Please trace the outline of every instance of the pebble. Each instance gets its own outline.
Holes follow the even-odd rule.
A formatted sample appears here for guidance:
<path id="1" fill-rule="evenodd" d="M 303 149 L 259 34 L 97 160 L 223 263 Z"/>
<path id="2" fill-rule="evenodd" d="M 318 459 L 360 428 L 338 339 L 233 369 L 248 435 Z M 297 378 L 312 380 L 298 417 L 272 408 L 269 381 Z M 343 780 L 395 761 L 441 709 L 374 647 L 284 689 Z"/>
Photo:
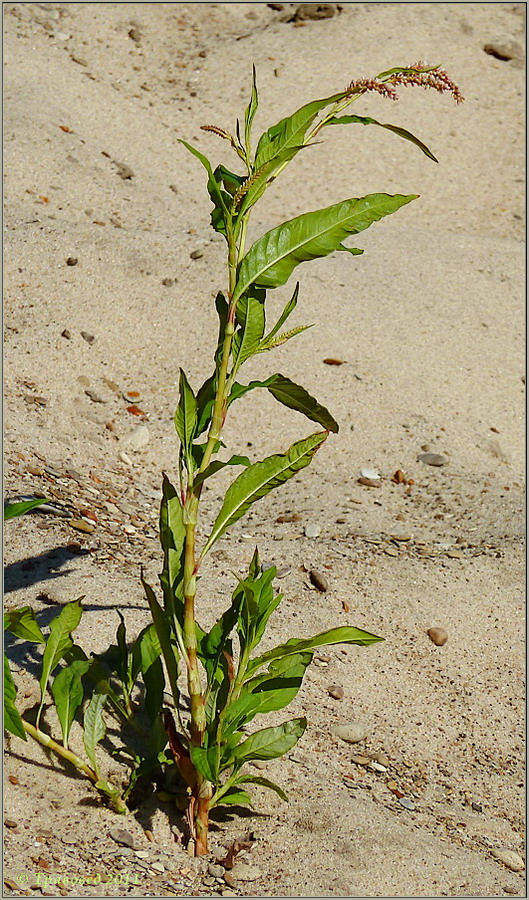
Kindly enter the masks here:
<path id="1" fill-rule="evenodd" d="M 136 850 L 135 853 L 136 857 L 140 859 L 148 859 L 150 855 L 149 851 L 143 850 Z"/>
<path id="2" fill-rule="evenodd" d="M 429 629 L 428 628 L 427 633 L 433 643 L 437 646 L 442 646 L 446 643 L 448 639 L 448 635 L 444 628 L 437 627 L 433 627 Z"/>
<path id="3" fill-rule="evenodd" d="M 508 61 L 512 59 L 523 59 L 524 53 L 523 47 L 509 35 L 502 35 L 494 38 L 482 47 L 484 52 L 502 61 Z"/>
<path id="4" fill-rule="evenodd" d="M 277 517 L 276 520 L 277 523 L 287 523 L 296 522 L 301 520 L 300 514 L 293 512 L 295 513 L 289 513 L 283 514 Z"/>
<path id="5" fill-rule="evenodd" d="M 225 870 L 223 866 L 216 864 L 210 864 L 208 867 L 208 874 L 215 878 L 220 878 L 224 876 Z"/>
<path id="6" fill-rule="evenodd" d="M 316 20 L 330 18 L 337 14 L 341 9 L 340 4 L 326 3 L 303 3 L 296 8 L 294 19 L 297 21 L 309 19 Z"/>
<path id="7" fill-rule="evenodd" d="M 369 757 L 365 756 L 357 755 L 355 755 L 351 757 L 351 761 L 356 764 L 359 765 L 367 766 L 371 761 Z"/>
<path id="8" fill-rule="evenodd" d="M 132 461 L 128 455 L 123 451 L 118 452 L 118 458 L 128 466 L 132 466 Z"/>
<path id="9" fill-rule="evenodd" d="M 329 587 L 327 579 L 320 573 L 315 570 L 310 570 L 309 574 L 309 578 L 312 584 L 318 591 L 323 592 L 327 592 Z"/>
<path id="10" fill-rule="evenodd" d="M 435 467 L 439 467 L 444 465 L 448 463 L 448 458 L 440 454 L 432 453 L 425 453 L 417 455 L 418 460 L 424 464 Z"/>
<path id="11" fill-rule="evenodd" d="M 341 686 L 337 685 L 332 685 L 327 688 L 327 690 L 330 696 L 334 699 L 339 700 L 344 697 L 344 690 Z"/>
<path id="12" fill-rule="evenodd" d="M 125 391 L 121 394 L 124 400 L 129 403 L 136 403 L 141 401 L 142 397 L 139 391 L 132 390 L 130 391 Z"/>
<path id="13" fill-rule="evenodd" d="M 350 722 L 337 726 L 332 729 L 333 734 L 342 740 L 348 743 L 358 743 L 365 739 L 369 733 L 368 728 L 361 723 L 355 722 Z"/>
<path id="14" fill-rule="evenodd" d="M 395 557 L 399 556 L 399 553 L 396 547 L 390 546 L 388 546 L 384 548 L 384 550 L 385 554 L 390 556 Z"/>
<path id="15" fill-rule="evenodd" d="M 305 526 L 304 533 L 306 537 L 311 538 L 317 538 L 321 533 L 321 525 L 314 523 L 312 523 Z"/>
<path id="16" fill-rule="evenodd" d="M 87 343 L 92 344 L 95 340 L 95 336 L 87 332 L 83 331 L 79 332 L 83 338 Z"/>
<path id="17" fill-rule="evenodd" d="M 390 536 L 393 541 L 398 542 L 406 542 L 410 540 L 411 540 L 411 535 L 406 533 L 400 533 L 396 534 L 391 534 Z"/>
<path id="18" fill-rule="evenodd" d="M 221 896 L 237 896 L 236 892 L 230 889 L 226 889 L 221 891 Z"/>
<path id="19" fill-rule="evenodd" d="M 378 773 L 383 773 L 387 771 L 387 767 L 379 762 L 373 761 L 369 763 L 369 767 L 375 771 L 380 772 Z"/>
<path id="20" fill-rule="evenodd" d="M 493 850 L 492 855 L 512 871 L 519 872 L 523 871 L 525 868 L 525 864 L 523 859 L 517 852 L 507 849 L 500 849 L 498 850 Z"/>
<path id="21" fill-rule="evenodd" d="M 165 872 L 165 867 L 162 863 L 158 862 L 155 862 L 151 864 L 151 869 L 155 871 L 157 873 L 161 874 Z"/>
<path id="22" fill-rule="evenodd" d="M 262 877 L 263 872 L 256 866 L 240 862 L 236 862 L 230 873 L 234 881 L 244 881 L 244 882 L 257 880 Z"/>
<path id="23" fill-rule="evenodd" d="M 71 519 L 69 523 L 74 529 L 90 534 L 94 532 L 96 526 L 87 522 L 82 519 Z"/>
<path id="24" fill-rule="evenodd" d="M 345 361 L 339 358 L 324 358 L 323 361 L 324 364 L 332 366 L 339 366 L 343 365 Z"/>
<path id="25" fill-rule="evenodd" d="M 375 488 L 380 488 L 382 483 L 381 480 L 374 479 L 363 476 L 358 477 L 358 483 L 364 486 Z"/>
<path id="26" fill-rule="evenodd" d="M 74 257 L 68 257 L 66 261 L 67 266 L 76 266 L 78 262 L 78 259 Z"/>
<path id="27" fill-rule="evenodd" d="M 150 437 L 149 428 L 145 425 L 139 425 L 123 439 L 122 444 L 132 451 L 136 452 L 144 448 L 148 444 Z"/>
<path id="28" fill-rule="evenodd" d="M 171 287 L 175 284 L 175 279 L 173 278 L 164 278 L 161 282 L 163 286 L 167 287 Z"/>
<path id="29" fill-rule="evenodd" d="M 362 468 L 360 471 L 360 476 L 364 478 L 375 480 L 379 480 L 381 476 L 379 472 L 375 469 L 371 468 Z"/>
<path id="30" fill-rule="evenodd" d="M 450 549 L 446 552 L 446 556 L 453 559 L 465 559 L 465 555 L 463 551 Z"/>
<path id="31" fill-rule="evenodd" d="M 62 334 L 60 335 L 69 340 L 71 340 L 71 333 L 68 329 L 64 329 L 61 333 Z"/>
<path id="32" fill-rule="evenodd" d="M 412 811 L 416 809 L 415 805 L 412 800 L 406 797 L 397 798 L 399 804 L 406 809 Z"/>
<path id="33" fill-rule="evenodd" d="M 14 820 L 9 818 L 5 818 L 4 820 L 4 824 L 7 828 L 11 828 L 13 829 L 18 827 L 18 822 Z"/>
<path id="34" fill-rule="evenodd" d="M 108 402 L 102 398 L 99 394 L 91 389 L 86 389 L 84 393 L 95 403 L 99 403 L 102 404 Z"/>
<path id="35" fill-rule="evenodd" d="M 190 254 L 190 258 L 194 260 L 201 258 L 204 255 L 202 250 L 196 250 L 191 252 Z"/>
<path id="36" fill-rule="evenodd" d="M 117 828 L 113 828 L 109 830 L 109 835 L 116 843 L 121 844 L 132 849 L 135 849 L 135 842 L 133 836 L 127 831 L 123 829 Z"/>

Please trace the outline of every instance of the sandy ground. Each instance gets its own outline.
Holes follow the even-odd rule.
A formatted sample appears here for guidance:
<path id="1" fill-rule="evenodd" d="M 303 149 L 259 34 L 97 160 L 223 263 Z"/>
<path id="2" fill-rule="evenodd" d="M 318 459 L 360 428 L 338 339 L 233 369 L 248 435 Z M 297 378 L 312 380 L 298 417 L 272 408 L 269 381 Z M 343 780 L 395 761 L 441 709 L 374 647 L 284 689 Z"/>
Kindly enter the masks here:
<path id="1" fill-rule="evenodd" d="M 174 412 L 179 365 L 197 386 L 209 372 L 215 325 L 211 299 L 222 284 L 223 249 L 209 231 L 209 203 L 200 166 L 177 141 L 184 136 L 217 161 L 230 162 L 224 143 L 198 129 L 209 122 L 230 128 L 247 101 L 251 63 L 256 64 L 261 100 L 255 128 L 261 130 L 310 99 L 340 90 L 349 80 L 420 59 L 443 64 L 462 89 L 466 103 L 408 88 L 398 105 L 369 95 L 359 111 L 408 128 L 427 142 L 441 162 L 439 166 L 382 129 L 338 129 L 288 169 L 255 213 L 254 235 L 300 212 L 373 191 L 419 193 L 422 198 L 361 235 L 362 258 L 341 254 L 300 268 L 301 293 L 293 324 L 315 323 L 313 329 L 247 369 L 248 378 L 280 371 L 303 384 L 334 412 L 342 426 L 299 479 L 267 498 L 219 544 L 201 582 L 202 620 L 211 624 L 258 541 L 263 559 L 279 566 L 286 598 L 268 642 L 351 623 L 385 637 L 371 649 L 334 647 L 312 665 L 291 713 L 308 716 L 308 731 L 288 759 L 265 764 L 264 773 L 286 785 L 290 804 L 258 790 L 256 813 L 218 817 L 212 833 L 213 850 L 250 829 L 257 838 L 247 858 L 261 873 L 253 883 L 236 882 L 233 893 L 246 896 L 493 897 L 524 893 L 524 872 L 511 870 L 493 854 L 507 850 L 523 856 L 523 561 L 524 393 L 523 326 L 523 49 L 509 61 L 484 53 L 483 45 L 501 38 L 523 44 L 525 3 L 348 3 L 332 18 L 290 22 L 296 3 L 275 11 L 264 4 L 12 4 L 4 6 L 5 252 L 5 488 L 8 496 L 41 492 L 78 517 L 82 508 L 99 519 L 92 533 L 77 532 L 69 519 L 36 514 L 8 523 L 5 542 L 6 606 L 32 605 L 44 626 L 62 604 L 84 594 L 85 615 L 76 636 L 87 652 L 104 649 L 114 635 L 120 607 L 133 635 L 149 621 L 138 578 L 141 564 L 153 584 L 161 565 L 155 527 L 161 470 L 175 474 Z M 228 887 L 208 879 L 207 860 L 190 860 L 178 840 L 182 824 L 175 810 L 146 803 L 124 822 L 99 804 L 89 787 L 34 745 L 7 740 L 5 806 L 5 893 L 122 896 L 215 895 Z M 262 458 L 308 432 L 306 423 L 256 392 L 238 405 L 226 431 L 227 450 Z M 18 644 L 9 650 L 23 706 L 36 700 L 32 647 Z M 150 438 L 143 450 L 132 450 L 127 438 L 138 424 L 121 393 L 138 390 Z M 365 725 L 369 736 L 354 747 L 331 735 L 333 726 L 350 720 Z M 203 534 L 227 480 L 220 476 L 204 497 Z M 123 880 L 73 888 L 65 879 L 99 874 Z M 362 487 L 356 479 L 366 465 L 381 472 L 381 488 Z M 127 827 L 137 849 L 121 848 L 108 834 L 114 827 Z M 447 464 L 436 469 L 417 460 L 424 449 L 447 456 Z M 308 581 L 311 568 L 324 573 L 330 588 L 321 594 Z M 433 625 L 447 630 L 448 642 L 436 647 L 425 633 Z M 351 761 L 357 754 L 372 758 L 384 758 L 382 771 Z M 286 301 L 287 287 L 269 298 L 273 312 Z M 399 468 L 415 483 L 409 488 L 390 479 Z M 331 683 L 343 687 L 343 700 L 328 696 Z M 322 530 L 316 539 L 304 536 L 311 523 Z M 115 759 L 105 757 L 107 772 L 119 772 Z M 340 367 L 323 364 L 328 356 L 346 361 Z"/>

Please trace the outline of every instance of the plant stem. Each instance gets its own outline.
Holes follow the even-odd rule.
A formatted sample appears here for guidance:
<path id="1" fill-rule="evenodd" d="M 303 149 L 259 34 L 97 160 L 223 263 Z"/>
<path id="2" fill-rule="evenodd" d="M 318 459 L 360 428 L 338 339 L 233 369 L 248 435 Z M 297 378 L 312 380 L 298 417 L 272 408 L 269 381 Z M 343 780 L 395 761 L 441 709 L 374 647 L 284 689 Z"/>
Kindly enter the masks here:
<path id="1" fill-rule="evenodd" d="M 22 718 L 22 723 L 25 731 L 32 737 L 44 746 L 51 750 L 72 764 L 77 769 L 90 779 L 94 784 L 99 780 L 97 774 L 78 756 L 58 743 L 39 729 Z"/>

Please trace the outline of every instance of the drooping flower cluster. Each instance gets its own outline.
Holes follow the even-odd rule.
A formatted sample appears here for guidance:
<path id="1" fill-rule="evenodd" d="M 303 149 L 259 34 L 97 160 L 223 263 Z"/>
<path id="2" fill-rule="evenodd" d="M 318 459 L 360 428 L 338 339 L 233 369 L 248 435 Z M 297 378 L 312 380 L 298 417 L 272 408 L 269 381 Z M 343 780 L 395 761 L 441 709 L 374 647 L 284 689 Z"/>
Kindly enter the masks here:
<path id="1" fill-rule="evenodd" d="M 457 103 L 462 103 L 464 99 L 458 86 L 443 69 L 431 67 L 420 61 L 400 71 L 392 74 L 383 80 L 379 78 L 354 80 L 348 86 L 347 90 L 353 93 L 363 93 L 369 91 L 376 92 L 392 100 L 396 100 L 400 97 L 394 87 L 396 85 L 409 86 L 419 86 L 429 89 L 433 89 L 441 93 L 450 93 Z"/>

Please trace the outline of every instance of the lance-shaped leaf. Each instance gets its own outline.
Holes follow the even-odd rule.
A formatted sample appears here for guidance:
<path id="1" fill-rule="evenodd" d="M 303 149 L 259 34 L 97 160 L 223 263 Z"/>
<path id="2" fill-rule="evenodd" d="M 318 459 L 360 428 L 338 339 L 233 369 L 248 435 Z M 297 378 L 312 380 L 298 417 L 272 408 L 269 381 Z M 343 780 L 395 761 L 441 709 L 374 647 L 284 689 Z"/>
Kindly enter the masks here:
<path id="1" fill-rule="evenodd" d="M 70 633 L 75 630 L 79 624 L 82 614 L 81 602 L 83 596 L 74 601 L 69 603 L 63 608 L 58 616 L 53 619 L 50 625 L 50 632 L 43 655 L 41 676 L 40 680 L 41 700 L 37 718 L 37 728 L 44 701 L 46 688 L 49 677 L 68 649 L 74 644 Z"/>
<path id="2" fill-rule="evenodd" d="M 3 725 L 6 730 L 26 741 L 27 739 L 26 735 L 20 715 L 15 705 L 17 690 L 11 673 L 7 657 L 4 653 L 4 718 Z"/>
<path id="3" fill-rule="evenodd" d="M 197 404 L 196 399 L 183 370 L 180 368 L 180 385 L 179 383 L 180 394 L 178 406 L 174 418 L 174 422 L 176 430 L 187 457 L 189 456 L 189 449 L 194 436 L 197 422 Z"/>
<path id="4" fill-rule="evenodd" d="M 245 111 L 245 146 L 248 157 L 250 156 L 251 150 L 251 131 L 253 122 L 258 106 L 258 95 L 256 81 L 256 73 L 255 64 L 252 67 L 252 85 L 250 101 Z"/>
<path id="5" fill-rule="evenodd" d="M 181 502 L 176 490 L 164 473 L 162 488 L 162 498 L 160 510 L 160 538 L 164 554 L 164 566 L 160 578 L 164 592 L 166 606 L 171 606 L 174 602 L 178 585 L 183 578 L 183 558 L 185 535 L 185 528 L 183 520 L 183 510 Z"/>
<path id="6" fill-rule="evenodd" d="M 97 745 L 102 741 L 106 733 L 106 725 L 103 716 L 103 711 L 107 698 L 105 694 L 96 692 L 93 695 L 84 715 L 83 727 L 84 731 L 83 738 L 84 745 L 88 758 L 95 773 L 99 776 L 99 769 L 95 753 Z"/>
<path id="7" fill-rule="evenodd" d="M 294 638 L 256 658 L 251 660 L 247 668 L 247 675 L 251 675 L 264 665 L 274 660 L 293 654 L 302 653 L 320 646 L 343 643 L 348 643 L 367 646 L 384 639 L 357 628 L 349 626 L 342 626 L 319 634 L 309 639 L 298 639 Z"/>
<path id="8" fill-rule="evenodd" d="M 152 722 L 157 720 L 162 707 L 165 682 L 160 656 L 162 652 L 161 643 L 157 635 L 157 631 L 154 624 L 150 624 L 141 634 L 139 638 L 140 658 L 140 664 L 146 691 L 145 700 L 145 708 Z"/>
<path id="9" fill-rule="evenodd" d="M 31 500 L 7 503 L 4 506 L 4 522 L 14 517 L 18 517 L 35 508 L 47 502 L 45 498 L 37 498 Z"/>
<path id="10" fill-rule="evenodd" d="M 216 460 L 209 464 L 203 472 L 198 475 L 194 480 L 194 486 L 195 488 L 213 475 L 227 466 L 249 466 L 250 462 L 249 458 L 241 455 L 233 455 L 229 460 L 225 461 Z"/>
<path id="11" fill-rule="evenodd" d="M 351 115 L 330 118 L 326 124 L 331 125 L 361 124 L 366 125 L 372 124 L 377 125 L 392 132 L 416 145 L 425 155 L 434 161 L 439 162 L 426 145 L 418 138 L 404 128 L 387 123 L 382 123 L 370 117 L 366 117 Z"/>
<path id="12" fill-rule="evenodd" d="M 320 111 L 331 104 L 346 97 L 346 92 L 342 92 L 329 97 L 309 102 L 289 116 L 285 117 L 265 132 L 258 141 L 254 164 L 254 170 L 258 169 L 266 163 L 291 149 L 300 149 L 304 144 L 306 133 Z"/>
<path id="13" fill-rule="evenodd" d="M 149 605 L 154 624 L 166 666 L 168 676 L 174 701 L 177 703 L 179 698 L 178 677 L 178 664 L 179 654 L 173 637 L 168 619 L 158 601 L 151 587 L 145 580 L 142 572 L 140 577 Z"/>
<path id="14" fill-rule="evenodd" d="M 217 747 L 213 746 L 207 749 L 206 748 L 190 745 L 189 750 L 192 761 L 195 767 L 205 779 L 213 784 L 218 782 L 217 758 L 218 754 Z"/>
<path id="15" fill-rule="evenodd" d="M 38 643 L 45 643 L 46 640 L 35 618 L 35 614 L 32 608 L 26 606 L 20 608 L 7 611 L 4 615 L 4 630 L 8 630 L 15 636 L 23 640 Z"/>
<path id="16" fill-rule="evenodd" d="M 177 139 L 202 163 L 208 174 L 207 188 L 214 206 L 211 215 L 211 223 L 214 230 L 226 236 L 226 219 L 228 215 L 228 210 L 231 203 L 231 196 L 227 192 L 222 190 L 221 186 L 214 173 L 211 165 L 207 157 L 183 139 Z"/>
<path id="17" fill-rule="evenodd" d="M 231 525 L 243 516 L 252 504 L 289 479 L 310 463 L 317 449 L 327 437 L 327 432 L 319 432 L 293 444 L 287 453 L 274 455 L 250 466 L 240 474 L 228 489 L 211 533 L 201 554 L 203 556 L 226 530 Z"/>
<path id="18" fill-rule="evenodd" d="M 288 802 L 288 796 L 282 788 L 274 782 L 267 778 L 260 776 L 243 775 L 236 780 L 235 784 L 245 784 L 243 783 L 257 784 L 267 788 L 275 792 L 280 798 L 286 802 Z"/>
<path id="19" fill-rule="evenodd" d="M 232 387 L 229 400 L 230 404 L 248 392 L 257 388 L 267 388 L 274 398 L 285 406 L 301 413 L 311 420 L 320 424 L 329 431 L 337 433 L 339 429 L 338 424 L 330 412 L 303 388 L 284 376 L 278 373 L 261 382 L 257 381 L 251 382 L 247 385 L 235 383 Z"/>
<path id="20" fill-rule="evenodd" d="M 251 760 L 267 760 L 277 758 L 284 755 L 296 744 L 303 734 L 307 725 L 307 720 L 303 717 L 288 721 L 279 726 L 266 728 L 254 733 L 233 750 L 233 757 L 238 764 Z"/>
<path id="21" fill-rule="evenodd" d="M 253 809 L 253 802 L 251 797 L 247 791 L 241 790 L 233 786 L 231 786 L 222 793 L 220 791 L 215 802 L 215 806 L 230 805 L 249 806 Z"/>
<path id="22" fill-rule="evenodd" d="M 352 198 L 323 209 L 301 215 L 269 231 L 255 242 L 241 262 L 233 299 L 238 299 L 253 284 L 273 288 L 285 283 L 296 266 L 304 261 L 326 256 L 340 247 L 342 240 L 351 234 L 356 234 L 366 229 L 374 222 L 394 212 L 414 199 L 418 195 L 402 195 L 372 194 L 362 198 Z"/>
<path id="23" fill-rule="evenodd" d="M 265 326 L 265 303 L 266 291 L 253 287 L 237 303 L 236 317 L 239 326 L 233 337 L 232 349 L 233 357 L 233 368 L 236 372 L 244 362 L 256 352 L 263 337 Z"/>
<path id="24" fill-rule="evenodd" d="M 61 728 L 64 747 L 68 749 L 68 741 L 71 728 L 77 710 L 83 701 L 84 693 L 82 678 L 86 673 L 92 662 L 88 660 L 76 660 L 61 669 L 55 677 L 51 686 L 51 691 L 55 704 Z"/>
<path id="25" fill-rule="evenodd" d="M 223 729 L 224 733 L 241 728 L 252 720 L 256 715 L 278 710 L 288 706 L 296 696 L 301 686 L 306 669 L 312 659 L 312 653 L 307 652 L 272 661 L 267 674 L 253 678 L 245 684 L 241 695 L 226 708 L 223 718 Z"/>

